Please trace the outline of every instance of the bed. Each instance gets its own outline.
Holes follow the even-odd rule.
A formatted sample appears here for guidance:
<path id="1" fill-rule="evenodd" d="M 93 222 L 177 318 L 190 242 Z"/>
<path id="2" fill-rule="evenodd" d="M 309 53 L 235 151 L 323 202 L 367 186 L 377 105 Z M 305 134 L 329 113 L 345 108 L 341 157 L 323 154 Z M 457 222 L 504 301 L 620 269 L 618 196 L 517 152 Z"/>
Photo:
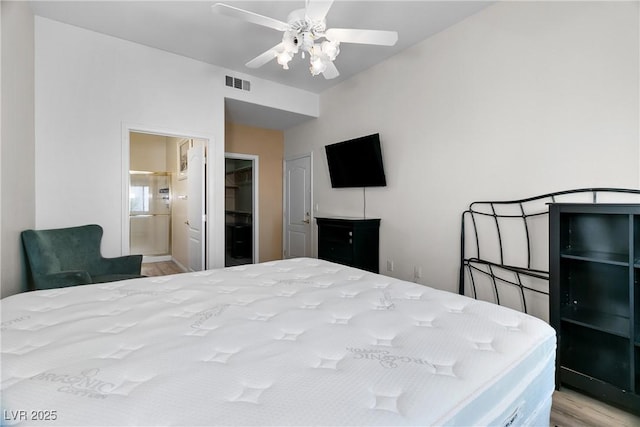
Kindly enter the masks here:
<path id="1" fill-rule="evenodd" d="M 548 425 L 554 382 L 555 333 L 545 322 L 518 311 L 452 293 L 316 259 L 302 258 L 205 271 L 31 292 L 2 299 L 2 408 L 4 425 L 71 425 L 94 426 L 146 425 L 449 425 Z"/>

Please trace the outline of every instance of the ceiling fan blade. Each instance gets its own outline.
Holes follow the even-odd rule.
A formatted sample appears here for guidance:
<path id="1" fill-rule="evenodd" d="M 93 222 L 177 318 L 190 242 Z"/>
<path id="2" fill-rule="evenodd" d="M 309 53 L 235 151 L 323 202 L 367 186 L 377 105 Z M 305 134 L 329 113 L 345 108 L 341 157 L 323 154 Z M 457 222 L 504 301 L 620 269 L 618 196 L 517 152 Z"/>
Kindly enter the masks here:
<path id="1" fill-rule="evenodd" d="M 313 21 L 320 21 L 324 20 L 329 10 L 333 3 L 333 0 L 308 0 L 306 8 L 306 16 Z"/>
<path id="2" fill-rule="evenodd" d="M 282 31 L 286 31 L 289 27 L 287 23 L 265 16 L 231 6 L 220 3 L 217 3 L 212 6 L 212 11 L 223 15 L 248 22 Z"/>
<path id="3" fill-rule="evenodd" d="M 261 54 L 245 64 L 248 68 L 258 68 L 266 64 L 272 60 L 275 59 L 277 54 L 281 52 L 285 48 L 282 42 Z"/>
<path id="4" fill-rule="evenodd" d="M 326 70 L 322 73 L 326 80 L 327 79 L 331 79 L 335 78 L 339 76 L 339 72 L 335 65 L 332 61 L 329 61 Z"/>
<path id="5" fill-rule="evenodd" d="M 325 31 L 325 36 L 328 40 L 349 43 L 369 44 L 378 45 L 391 46 L 395 45 L 398 39 L 398 34 L 394 31 L 370 30 L 333 28 Z"/>

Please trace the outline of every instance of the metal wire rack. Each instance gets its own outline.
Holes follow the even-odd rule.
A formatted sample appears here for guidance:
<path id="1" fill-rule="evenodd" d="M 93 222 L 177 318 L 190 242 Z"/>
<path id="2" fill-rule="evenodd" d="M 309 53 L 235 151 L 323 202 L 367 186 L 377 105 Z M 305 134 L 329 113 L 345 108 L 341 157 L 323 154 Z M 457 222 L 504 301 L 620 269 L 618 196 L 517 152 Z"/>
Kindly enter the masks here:
<path id="1" fill-rule="evenodd" d="M 461 256 L 459 276 L 459 293 L 512 308 L 548 320 L 549 268 L 548 204 L 556 203 L 640 203 L 640 190 L 619 188 L 583 188 L 545 194 L 518 200 L 500 201 L 478 201 L 471 203 L 462 215 L 461 242 Z"/>

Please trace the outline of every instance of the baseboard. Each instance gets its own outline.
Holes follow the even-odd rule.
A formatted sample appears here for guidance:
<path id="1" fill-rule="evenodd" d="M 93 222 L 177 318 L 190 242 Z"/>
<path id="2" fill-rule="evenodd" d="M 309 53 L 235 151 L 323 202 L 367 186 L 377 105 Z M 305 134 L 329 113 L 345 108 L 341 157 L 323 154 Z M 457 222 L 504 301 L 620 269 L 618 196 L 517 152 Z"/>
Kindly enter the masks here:
<path id="1" fill-rule="evenodd" d="M 171 255 L 153 256 L 149 256 L 145 255 L 142 262 L 145 263 L 162 262 L 171 261 L 173 260 Z"/>
<path id="2" fill-rule="evenodd" d="M 174 258 L 169 259 L 174 262 L 177 266 L 185 272 L 186 272 L 190 271 L 177 260 Z"/>

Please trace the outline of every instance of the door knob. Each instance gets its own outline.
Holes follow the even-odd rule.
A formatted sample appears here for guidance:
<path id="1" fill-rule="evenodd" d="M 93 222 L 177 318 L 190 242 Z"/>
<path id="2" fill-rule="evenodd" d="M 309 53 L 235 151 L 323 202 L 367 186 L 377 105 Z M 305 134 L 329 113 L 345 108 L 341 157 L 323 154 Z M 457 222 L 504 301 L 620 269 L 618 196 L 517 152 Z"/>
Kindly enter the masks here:
<path id="1" fill-rule="evenodd" d="M 304 223 L 309 224 L 310 222 L 310 216 L 309 212 L 306 212 L 305 217 L 303 221 Z"/>

